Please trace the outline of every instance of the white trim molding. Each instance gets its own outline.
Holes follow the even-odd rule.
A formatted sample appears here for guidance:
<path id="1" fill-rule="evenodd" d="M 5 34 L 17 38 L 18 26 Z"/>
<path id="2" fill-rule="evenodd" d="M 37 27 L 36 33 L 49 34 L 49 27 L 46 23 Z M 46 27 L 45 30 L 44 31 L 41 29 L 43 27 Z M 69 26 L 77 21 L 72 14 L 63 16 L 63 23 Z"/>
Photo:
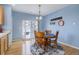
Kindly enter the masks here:
<path id="1" fill-rule="evenodd" d="M 79 49 L 79 47 L 74 46 L 63 42 L 58 41 L 59 43 L 70 47 L 77 49 Z"/>

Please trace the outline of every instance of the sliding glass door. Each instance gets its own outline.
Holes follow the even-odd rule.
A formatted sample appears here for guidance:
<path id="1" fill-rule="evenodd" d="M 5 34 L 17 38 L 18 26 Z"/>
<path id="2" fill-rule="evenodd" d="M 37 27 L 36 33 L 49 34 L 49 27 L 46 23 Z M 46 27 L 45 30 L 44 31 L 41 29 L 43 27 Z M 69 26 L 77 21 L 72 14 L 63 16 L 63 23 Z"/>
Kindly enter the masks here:
<path id="1" fill-rule="evenodd" d="M 29 39 L 34 38 L 34 30 L 38 31 L 38 21 L 34 20 L 36 21 L 27 20 L 23 20 L 22 25 L 22 33 L 23 39 Z"/>

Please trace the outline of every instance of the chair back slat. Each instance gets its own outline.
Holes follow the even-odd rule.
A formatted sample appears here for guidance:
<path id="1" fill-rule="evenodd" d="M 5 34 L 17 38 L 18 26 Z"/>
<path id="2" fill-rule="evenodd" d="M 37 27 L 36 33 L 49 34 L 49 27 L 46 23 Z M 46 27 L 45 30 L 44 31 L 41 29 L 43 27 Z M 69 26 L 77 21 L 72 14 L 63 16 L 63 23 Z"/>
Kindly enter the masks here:
<path id="1" fill-rule="evenodd" d="M 38 32 L 34 31 L 35 37 L 35 44 L 36 44 L 42 48 L 42 46 L 43 48 L 45 44 L 44 33 L 45 32 Z"/>
<path id="2" fill-rule="evenodd" d="M 44 32 L 35 32 L 35 37 L 42 38 L 44 37 Z"/>
<path id="3" fill-rule="evenodd" d="M 58 37 L 59 31 L 56 32 L 55 40 L 57 41 Z"/>

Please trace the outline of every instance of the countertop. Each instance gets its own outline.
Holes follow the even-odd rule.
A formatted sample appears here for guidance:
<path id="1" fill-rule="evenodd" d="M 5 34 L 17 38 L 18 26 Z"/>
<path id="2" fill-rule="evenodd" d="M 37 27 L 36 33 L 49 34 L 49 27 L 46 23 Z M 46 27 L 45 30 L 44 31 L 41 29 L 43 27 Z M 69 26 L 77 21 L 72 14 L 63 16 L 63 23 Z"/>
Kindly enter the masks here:
<path id="1" fill-rule="evenodd" d="M 6 35 L 10 33 L 10 31 L 3 31 L 3 33 L 0 33 L 0 38 L 1 38 Z"/>

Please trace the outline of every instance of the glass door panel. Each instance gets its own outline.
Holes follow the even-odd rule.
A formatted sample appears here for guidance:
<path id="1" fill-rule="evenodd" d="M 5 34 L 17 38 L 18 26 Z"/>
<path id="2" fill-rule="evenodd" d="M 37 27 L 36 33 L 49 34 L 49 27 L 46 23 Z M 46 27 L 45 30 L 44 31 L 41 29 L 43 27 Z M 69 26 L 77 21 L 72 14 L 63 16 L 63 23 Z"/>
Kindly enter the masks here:
<path id="1" fill-rule="evenodd" d="M 27 20 L 24 20 L 23 23 L 23 38 L 30 39 L 30 38 L 31 34 L 30 36 L 31 32 L 31 21 Z"/>
<path id="2" fill-rule="evenodd" d="M 34 38 L 34 30 L 37 31 L 38 31 L 38 21 L 34 20 L 36 21 L 27 20 L 23 20 L 22 25 L 23 29 L 22 27 L 23 30 L 22 31 L 23 38 L 26 39 Z"/>

